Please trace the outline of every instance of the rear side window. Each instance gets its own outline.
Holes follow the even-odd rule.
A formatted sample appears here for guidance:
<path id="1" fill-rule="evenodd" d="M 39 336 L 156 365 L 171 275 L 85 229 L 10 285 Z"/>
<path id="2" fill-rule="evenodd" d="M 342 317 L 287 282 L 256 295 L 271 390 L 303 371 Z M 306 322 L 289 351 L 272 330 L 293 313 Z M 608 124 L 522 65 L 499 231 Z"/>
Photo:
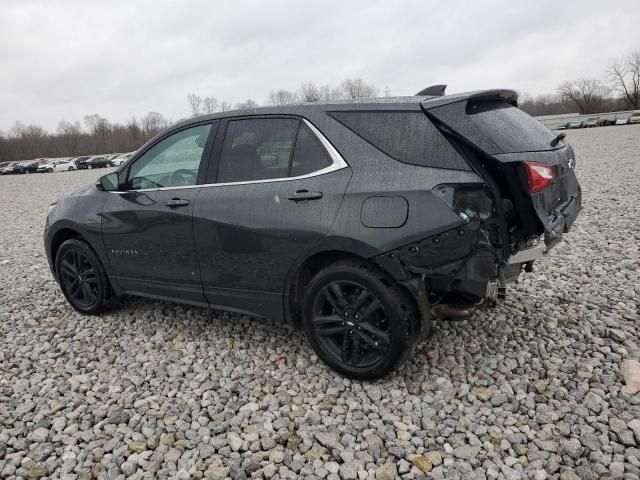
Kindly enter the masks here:
<path id="1" fill-rule="evenodd" d="M 291 170 L 291 176 L 295 177 L 312 173 L 328 167 L 332 164 L 332 160 L 327 151 L 316 136 L 306 124 L 302 123 L 297 138 Z"/>
<path id="2" fill-rule="evenodd" d="M 221 183 L 283 178 L 289 176 L 289 169 L 300 121 L 293 119 L 277 118 L 263 119 L 243 119 L 229 121 L 222 148 L 217 181 Z"/>
<path id="3" fill-rule="evenodd" d="M 478 102 L 468 102 L 465 111 L 468 118 L 486 138 L 495 144 L 499 152 L 507 153 L 548 150 L 564 146 L 560 141 L 557 147 L 553 147 L 550 142 L 556 137 L 548 128 L 512 104 L 501 101 L 480 101 Z"/>
<path id="4" fill-rule="evenodd" d="M 441 133 L 422 112 L 334 112 L 329 114 L 334 118 L 383 152 L 387 155 L 401 162 L 422 166 L 460 170 L 470 170 L 469 166 Z"/>

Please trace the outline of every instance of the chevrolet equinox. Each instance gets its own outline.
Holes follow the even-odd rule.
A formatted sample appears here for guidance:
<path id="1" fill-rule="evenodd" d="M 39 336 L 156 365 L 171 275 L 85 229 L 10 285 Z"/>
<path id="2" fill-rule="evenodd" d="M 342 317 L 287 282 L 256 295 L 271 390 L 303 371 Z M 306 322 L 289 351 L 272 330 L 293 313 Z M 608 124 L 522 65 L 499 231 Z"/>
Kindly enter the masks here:
<path id="1" fill-rule="evenodd" d="M 506 294 L 506 287 L 563 237 L 577 217 L 581 204 L 581 190 L 574 172 L 575 156 L 570 145 L 517 107 L 517 93 L 504 89 L 449 95 L 430 87 L 415 96 L 337 103 L 269 107 L 209 115 L 181 122 L 147 142 L 118 170 L 100 178 L 96 184 L 60 199 L 50 207 L 44 234 L 46 252 L 52 272 L 71 306 L 83 314 L 100 314 L 124 293 L 275 318 L 302 329 L 320 358 L 344 376 L 372 380 L 388 373 L 410 355 L 419 338 L 431 335 L 431 313 L 444 317 L 462 316 L 482 305 L 490 306 Z"/>

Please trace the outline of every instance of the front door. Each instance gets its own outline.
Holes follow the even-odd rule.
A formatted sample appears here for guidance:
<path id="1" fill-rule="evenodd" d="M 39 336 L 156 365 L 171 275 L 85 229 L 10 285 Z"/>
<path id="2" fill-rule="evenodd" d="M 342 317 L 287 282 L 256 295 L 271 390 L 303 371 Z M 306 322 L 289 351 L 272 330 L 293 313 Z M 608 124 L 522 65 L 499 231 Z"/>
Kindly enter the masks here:
<path id="1" fill-rule="evenodd" d="M 333 156 L 322 142 L 327 142 L 312 125 L 298 118 L 262 117 L 229 120 L 223 127 L 225 133 L 218 142 L 218 169 L 210 167 L 207 182 L 196 199 L 194 210 L 194 230 L 201 266 L 205 296 L 211 304 L 278 318 L 282 313 L 282 302 L 285 278 L 293 262 L 326 234 L 336 216 L 352 172 L 335 151 Z"/>
<path id="2" fill-rule="evenodd" d="M 110 261 L 112 274 L 116 277 L 121 288 L 127 292 L 206 305 L 200 279 L 200 269 L 193 236 L 193 207 L 200 190 L 198 179 L 206 149 L 208 139 L 213 136 L 211 122 L 175 131 L 159 141 L 134 160 L 128 169 L 120 191 L 110 193 L 103 210 L 102 228 L 105 251 Z"/>

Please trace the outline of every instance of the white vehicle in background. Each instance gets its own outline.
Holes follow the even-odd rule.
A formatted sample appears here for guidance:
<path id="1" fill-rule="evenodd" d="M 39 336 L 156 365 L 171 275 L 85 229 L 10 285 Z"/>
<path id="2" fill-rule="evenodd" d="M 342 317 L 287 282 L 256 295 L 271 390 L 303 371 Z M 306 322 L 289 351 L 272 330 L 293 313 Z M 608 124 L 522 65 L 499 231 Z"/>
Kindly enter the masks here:
<path id="1" fill-rule="evenodd" d="M 616 118 L 615 123 L 615 125 L 625 125 L 629 124 L 629 118 Z"/>
<path id="2" fill-rule="evenodd" d="M 126 153 L 119 155 L 114 158 L 110 159 L 113 166 L 120 166 L 128 160 L 132 156 L 134 152 L 129 152 L 131 153 Z"/>
<path id="3" fill-rule="evenodd" d="M 637 111 L 632 112 L 631 116 L 628 119 L 628 124 L 639 124 L 640 122 L 640 110 L 635 110 Z"/>
<path id="4" fill-rule="evenodd" d="M 43 164 L 39 165 L 37 171 L 40 173 L 48 172 L 49 173 L 65 171 L 69 171 L 74 169 L 72 164 L 69 159 L 52 159 Z"/>

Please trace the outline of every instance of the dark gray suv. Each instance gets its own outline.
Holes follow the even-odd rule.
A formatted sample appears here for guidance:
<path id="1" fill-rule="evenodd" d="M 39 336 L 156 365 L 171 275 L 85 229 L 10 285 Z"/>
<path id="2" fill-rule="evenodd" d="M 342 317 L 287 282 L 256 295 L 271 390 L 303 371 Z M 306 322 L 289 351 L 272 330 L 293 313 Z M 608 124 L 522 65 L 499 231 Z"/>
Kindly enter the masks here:
<path id="1" fill-rule="evenodd" d="M 421 336 L 429 336 L 431 312 L 450 317 L 467 315 L 480 305 L 493 305 L 505 292 L 507 285 L 566 234 L 580 210 L 581 198 L 572 147 L 517 107 L 517 94 L 506 89 L 443 96 L 418 96 L 341 103 L 262 108 L 200 117 L 177 124 L 144 145 L 127 164 L 86 189 L 63 198 L 51 207 L 45 227 L 45 248 L 53 273 L 69 303 L 81 313 L 99 314 L 125 293 L 276 318 L 303 329 L 320 358 L 337 371 L 355 379 L 381 378 L 408 356 Z"/>

